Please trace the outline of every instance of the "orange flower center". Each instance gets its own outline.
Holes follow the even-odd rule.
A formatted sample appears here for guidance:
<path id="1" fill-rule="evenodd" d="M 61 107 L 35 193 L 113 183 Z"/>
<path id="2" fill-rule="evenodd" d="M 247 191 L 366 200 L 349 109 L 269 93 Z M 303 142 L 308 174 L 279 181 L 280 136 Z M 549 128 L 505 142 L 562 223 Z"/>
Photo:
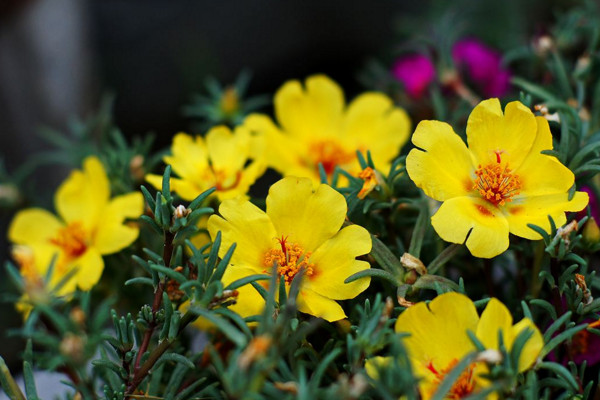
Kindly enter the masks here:
<path id="1" fill-rule="evenodd" d="M 277 248 L 267 251 L 264 257 L 263 264 L 265 267 L 270 268 L 276 263 L 277 267 L 277 273 L 285 279 L 286 283 L 291 283 L 296 274 L 304 269 L 306 277 L 314 274 L 314 263 L 310 263 L 309 260 L 312 253 L 304 251 L 297 243 L 289 243 L 282 235 L 282 238 L 277 239 L 280 244 L 280 248 Z"/>
<path id="2" fill-rule="evenodd" d="M 74 222 L 60 229 L 54 238 L 50 239 L 51 243 L 61 248 L 67 257 L 67 258 L 72 259 L 76 258 L 84 254 L 87 249 L 86 237 L 86 233 L 81 223 L 79 222 Z"/>
<path id="3" fill-rule="evenodd" d="M 518 190 L 522 187 L 519 177 L 508 167 L 508 163 L 502 165 L 500 154 L 502 152 L 496 151 L 496 163 L 492 163 L 485 166 L 479 165 L 475 172 L 476 178 L 473 187 L 484 199 L 496 206 L 501 206 L 508 202 L 512 201 L 512 197 L 519 194 Z"/>
<path id="4" fill-rule="evenodd" d="M 589 348 L 590 335 L 593 334 L 585 329 L 578 332 L 573 336 L 570 349 L 572 356 L 585 354 L 588 352 Z M 597 328 L 600 324 L 600 320 L 598 320 L 587 325 L 590 328 Z"/>
<path id="5" fill-rule="evenodd" d="M 226 172 L 220 171 L 214 171 L 214 175 L 216 183 L 215 186 L 217 191 L 224 191 L 228 190 L 233 189 L 238 186 L 239 182 L 240 182 L 242 173 L 239 171 L 233 176 L 227 176 Z"/>
<path id="6" fill-rule="evenodd" d="M 447 394 L 445 398 L 454 399 L 461 399 L 471 394 L 475 388 L 475 384 L 473 380 L 474 370 L 477 364 L 472 363 L 464 370 L 455 382 Z M 435 391 L 448 373 L 455 367 L 458 362 L 458 359 L 453 359 L 446 367 L 440 370 L 436 369 L 431 361 L 425 367 L 434 374 Z"/>
<path id="7" fill-rule="evenodd" d="M 346 164 L 353 161 L 355 157 L 355 153 L 348 152 L 336 141 L 328 139 L 312 143 L 309 148 L 313 163 L 318 172 L 318 164 L 321 163 L 325 171 L 328 176 L 332 175 L 336 166 Z"/>

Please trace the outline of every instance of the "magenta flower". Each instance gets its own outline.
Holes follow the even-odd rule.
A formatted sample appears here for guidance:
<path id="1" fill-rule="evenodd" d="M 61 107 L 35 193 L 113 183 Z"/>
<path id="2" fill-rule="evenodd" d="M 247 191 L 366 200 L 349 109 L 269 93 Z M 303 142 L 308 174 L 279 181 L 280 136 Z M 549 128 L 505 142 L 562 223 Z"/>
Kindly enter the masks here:
<path id="1" fill-rule="evenodd" d="M 509 91 L 510 72 L 501 65 L 501 54 L 476 39 L 463 39 L 455 44 L 452 50 L 453 59 L 456 65 L 471 82 L 478 87 L 485 97 L 501 97 Z"/>
<path id="2" fill-rule="evenodd" d="M 591 187 L 587 186 L 582 186 L 581 191 L 588 193 L 589 199 L 589 204 L 591 215 L 597 223 L 600 223 L 600 211 L 598 205 L 598 201 L 595 192 Z M 587 216 L 587 209 L 584 209 L 577 215 L 579 220 L 584 217 Z"/>
<path id="3" fill-rule="evenodd" d="M 413 54 L 399 58 L 395 63 L 392 69 L 393 76 L 398 80 L 402 82 L 407 93 L 410 97 L 416 100 L 421 98 L 429 85 L 435 79 L 435 69 L 433 63 L 427 56 L 420 54 Z"/>

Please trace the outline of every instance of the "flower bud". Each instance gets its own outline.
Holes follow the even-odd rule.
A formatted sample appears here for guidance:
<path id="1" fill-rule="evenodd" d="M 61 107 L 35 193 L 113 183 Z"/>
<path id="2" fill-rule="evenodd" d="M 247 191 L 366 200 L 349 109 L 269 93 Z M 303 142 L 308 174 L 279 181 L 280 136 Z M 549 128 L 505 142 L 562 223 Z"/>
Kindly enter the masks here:
<path id="1" fill-rule="evenodd" d="M 587 243 L 585 244 L 594 245 L 600 242 L 600 229 L 595 221 L 594 217 L 590 217 L 584 226 L 582 234 L 583 240 Z"/>

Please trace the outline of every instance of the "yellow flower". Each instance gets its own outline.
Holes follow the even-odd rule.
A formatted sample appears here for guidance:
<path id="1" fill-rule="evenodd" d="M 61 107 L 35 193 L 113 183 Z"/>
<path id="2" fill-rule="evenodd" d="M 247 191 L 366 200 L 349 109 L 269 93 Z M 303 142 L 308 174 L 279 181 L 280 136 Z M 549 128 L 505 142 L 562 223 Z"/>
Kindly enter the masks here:
<path id="1" fill-rule="evenodd" d="M 253 113 L 244 121 L 244 126 L 265 135 L 269 157 L 269 165 L 285 176 L 299 176 L 312 178 L 314 183 L 320 183 L 318 164 L 321 163 L 326 173 L 331 176 L 336 165 L 356 176 L 360 171 L 356 155 L 356 150 L 365 153 L 368 149 L 376 166 L 383 171 L 389 168 L 390 162 L 399 152 L 409 135 L 410 121 L 404 110 L 394 106 L 392 100 L 382 93 L 370 92 L 360 95 L 346 107 L 342 89 L 331 79 L 323 75 L 315 75 L 306 79 L 305 87 L 297 80 L 287 82 L 276 92 L 274 100 L 275 112 L 280 128 L 267 116 Z"/>
<path id="2" fill-rule="evenodd" d="M 498 349 L 498 332 L 502 331 L 504 346 L 510 351 L 517 336 L 525 329 L 530 329 L 532 333 L 521 352 L 518 362 L 518 371 L 522 372 L 531 367 L 539 355 L 544 345 L 542 335 L 531 319 L 525 318 L 513 326 L 512 316 L 508 310 L 499 300 L 492 298 L 479 318 L 473 302 L 467 296 L 454 292 L 450 292 L 438 296 L 428 304 L 421 302 L 407 309 L 398 317 L 395 327 L 395 331 L 411 334 L 403 340 L 414 372 L 420 379 L 419 390 L 423 399 L 430 399 L 446 375 L 461 359 L 476 350 L 467 333 L 467 329 L 473 332 L 486 349 Z M 459 399 L 478 392 L 491 384 L 480 375 L 488 372 L 486 364 L 477 360 L 465 369 L 447 394 L 447 398 Z M 367 373 L 377 380 L 377 366 L 384 367 L 390 358 L 377 357 L 366 363 Z M 495 398 L 494 394 L 487 398 Z"/>
<path id="3" fill-rule="evenodd" d="M 345 317 L 344 311 L 335 300 L 352 299 L 367 288 L 370 282 L 370 278 L 363 278 L 348 284 L 343 281 L 352 274 L 370 268 L 366 261 L 355 260 L 357 256 L 364 255 L 371 250 L 370 234 L 363 227 L 352 225 L 341 229 L 347 210 L 346 202 L 343 196 L 327 185 L 322 184 L 314 191 L 311 179 L 287 177 L 272 185 L 266 200 L 266 213 L 249 202 L 240 198 L 223 201 L 219 209 L 221 216 L 214 215 L 209 218 L 208 229 L 213 239 L 220 230 L 222 234 L 221 257 L 233 243 L 238 244 L 223 278 L 224 285 L 244 277 L 255 274 L 270 274 L 276 262 L 279 275 L 289 284 L 295 275 L 303 268 L 304 274 L 298 299 L 298 307 L 300 311 L 334 322 Z M 250 284 L 239 288 L 238 303 L 230 307 L 244 317 L 259 314 L 264 307 L 264 300 Z"/>
<path id="4" fill-rule="evenodd" d="M 505 251 L 509 244 L 509 233 L 532 240 L 541 239 L 540 235 L 526 225 L 535 224 L 550 232 L 549 214 L 558 227 L 566 222 L 565 211 L 579 211 L 587 205 L 588 195 L 578 191 L 570 202 L 567 192 L 574 182 L 574 174 L 555 158 L 540 152 L 552 149 L 552 137 L 547 121 L 542 117 L 535 117 L 529 109 L 519 102 L 510 102 L 503 113 L 498 99 L 489 99 L 476 106 L 470 115 L 466 129 L 468 148 L 448 124 L 437 121 L 422 121 L 416 129 L 411 141 L 420 149 L 412 149 L 406 160 L 407 172 L 412 180 L 429 196 L 444 203 L 432 218 L 432 225 L 442 239 L 455 243 L 464 243 L 475 257 L 491 258 Z"/>
<path id="5" fill-rule="evenodd" d="M 200 136 L 193 137 L 184 133 L 179 133 L 174 137 L 171 149 L 173 155 L 164 157 L 165 163 L 170 164 L 174 172 L 180 178 L 171 178 L 171 189 L 184 199 L 190 201 L 208 189 L 215 187 L 217 197 L 221 200 L 246 194 L 252 184 L 264 173 L 266 166 L 262 159 L 261 141 L 252 136 L 247 129 L 238 126 L 233 133 L 225 126 L 217 126 L 208 131 L 205 139 Z M 162 187 L 162 176 L 148 174 L 145 179 L 158 189 Z M 250 159 L 254 160 L 249 164 Z"/>
<path id="6" fill-rule="evenodd" d="M 83 170 L 76 170 L 59 186 L 54 199 L 58 217 L 45 210 L 37 208 L 26 209 L 17 213 L 10 226 L 8 234 L 10 241 L 18 245 L 25 245 L 31 252 L 25 259 L 21 250 L 14 252 L 19 255 L 16 260 L 21 266 L 25 278 L 33 280 L 45 276 L 53 257 L 57 257 L 50 283 L 52 288 L 74 269 L 74 275 L 57 293 L 62 295 L 72 293 L 77 287 L 83 290 L 90 290 L 99 280 L 104 267 L 102 256 L 120 251 L 135 241 L 138 236 L 139 227 L 123 223 L 126 218 L 138 218 L 143 211 L 143 196 L 139 193 L 130 193 L 110 199 L 110 184 L 101 162 L 95 157 L 89 157 L 84 161 Z"/>

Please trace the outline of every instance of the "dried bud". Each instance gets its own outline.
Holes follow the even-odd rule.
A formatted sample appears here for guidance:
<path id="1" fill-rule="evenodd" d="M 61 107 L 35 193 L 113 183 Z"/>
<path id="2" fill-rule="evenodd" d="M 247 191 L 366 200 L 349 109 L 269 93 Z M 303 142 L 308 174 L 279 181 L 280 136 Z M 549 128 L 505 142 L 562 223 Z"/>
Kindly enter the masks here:
<path id="1" fill-rule="evenodd" d="M 560 118 L 558 113 L 549 113 L 549 111 L 546 105 L 542 104 L 539 104 L 534 106 L 534 110 L 540 113 L 541 117 L 542 116 L 549 121 L 553 121 L 559 123 L 560 123 Z"/>
<path id="2" fill-rule="evenodd" d="M 182 205 L 178 205 L 180 206 L 177 206 L 174 212 L 174 218 L 178 219 L 180 218 L 187 217 L 191 212 L 191 210 Z"/>
<path id="3" fill-rule="evenodd" d="M 354 374 L 350 380 L 350 387 L 349 394 L 351 398 L 358 398 L 368 389 L 369 385 L 367 380 L 363 374 Z"/>
<path id="4" fill-rule="evenodd" d="M 84 338 L 71 333 L 67 333 L 62 340 L 59 346 L 60 353 L 64 355 L 77 363 L 84 361 L 84 354 L 83 354 L 85 342 Z"/>
<path id="5" fill-rule="evenodd" d="M 352 325 L 348 319 L 344 319 L 337 321 L 336 324 L 337 327 L 340 332 L 345 335 L 351 332 L 351 327 Z"/>
<path id="6" fill-rule="evenodd" d="M 379 172 L 369 167 L 367 167 L 359 173 L 358 176 L 360 178 L 364 181 L 363 186 L 359 192 L 357 197 L 362 200 L 370 193 L 379 185 L 380 186 L 384 184 L 383 178 Z"/>
<path id="7" fill-rule="evenodd" d="M 16 186 L 12 184 L 0 184 L 0 202 L 4 202 L 11 206 L 15 206 L 20 202 L 21 198 L 20 192 Z"/>
<path id="8" fill-rule="evenodd" d="M 86 315 L 84 311 L 79 307 L 74 307 L 71 311 L 69 315 L 70 319 L 78 325 L 78 326 L 83 327 L 85 326 L 86 319 Z"/>
<path id="9" fill-rule="evenodd" d="M 398 297 L 398 301 L 399 305 L 404 307 L 407 308 L 411 307 L 415 305 L 415 303 L 407 300 L 403 297 Z"/>
<path id="10" fill-rule="evenodd" d="M 404 253 L 400 260 L 401 264 L 406 268 L 410 270 L 415 270 L 419 275 L 423 275 L 427 274 L 427 269 L 420 259 L 408 253 Z"/>
<path id="11" fill-rule="evenodd" d="M 298 390 L 297 383 L 292 381 L 288 381 L 290 382 L 275 382 L 273 383 L 275 388 L 281 391 L 286 392 L 293 394 L 297 394 Z"/>
<path id="12" fill-rule="evenodd" d="M 586 243 L 590 245 L 594 245 L 600 242 L 600 229 L 597 224 L 594 218 L 592 217 L 585 223 L 582 234 L 583 239 Z"/>
<path id="13" fill-rule="evenodd" d="M 547 55 L 554 47 L 554 40 L 550 36 L 544 35 L 539 37 L 534 41 L 533 46 L 534 50 L 537 55 L 543 57 Z"/>
<path id="14" fill-rule="evenodd" d="M 590 291 L 587 287 L 586 281 L 585 280 L 585 276 L 580 274 L 575 274 L 575 275 L 574 279 L 577 286 L 578 286 L 578 290 L 581 290 L 583 294 L 583 304 L 586 305 L 590 304 L 593 300 L 593 298 Z"/>
<path id="15" fill-rule="evenodd" d="M 479 362 L 484 362 L 492 364 L 496 364 L 500 363 L 503 359 L 502 354 L 498 350 L 492 349 L 488 349 L 481 352 L 477 355 L 476 361 Z"/>
<path id="16" fill-rule="evenodd" d="M 254 338 L 252 340 L 241 354 L 238 359 L 238 365 L 240 369 L 245 370 L 255 361 L 263 357 L 269 349 L 271 345 L 272 340 L 270 336 L 266 335 L 262 335 Z"/>
<path id="17" fill-rule="evenodd" d="M 570 245 L 570 237 L 571 233 L 576 232 L 578 229 L 578 224 L 577 220 L 573 220 L 568 224 L 564 226 L 557 229 L 556 237 L 560 236 L 567 246 L 568 248 Z"/>
<path id="18" fill-rule="evenodd" d="M 131 158 L 129 166 L 129 170 L 132 177 L 137 181 L 143 181 L 145 176 L 144 162 L 145 160 L 143 156 L 138 154 Z"/>

